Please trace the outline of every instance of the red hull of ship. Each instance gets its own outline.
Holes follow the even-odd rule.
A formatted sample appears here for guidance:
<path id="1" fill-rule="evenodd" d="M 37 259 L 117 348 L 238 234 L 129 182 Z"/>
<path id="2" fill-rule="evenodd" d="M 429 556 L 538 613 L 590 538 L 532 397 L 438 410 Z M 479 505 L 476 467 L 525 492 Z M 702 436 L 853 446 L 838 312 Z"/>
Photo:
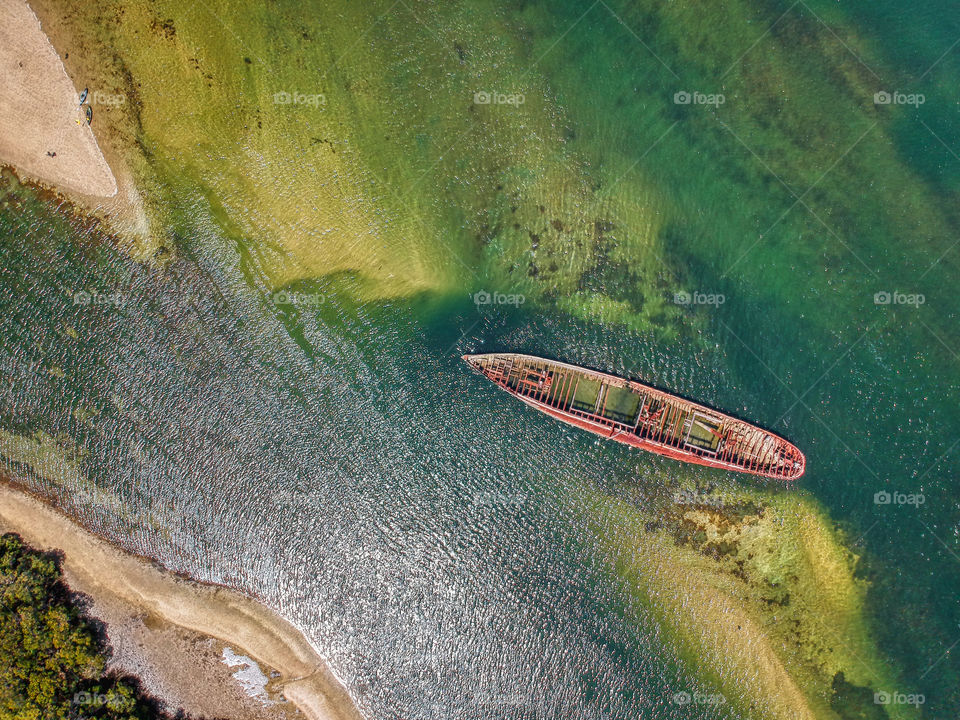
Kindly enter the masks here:
<path id="1" fill-rule="evenodd" d="M 789 481 L 799 478 L 805 470 L 805 458 L 798 448 L 778 436 L 720 412 L 638 383 L 595 371 L 530 356 L 511 354 L 463 355 L 466 361 L 503 389 L 526 404 L 560 421 L 608 439 L 684 462 Z M 710 434 L 700 447 L 692 446 L 679 434 L 662 433 L 659 437 L 644 422 L 642 403 L 635 425 L 612 419 L 599 407 L 603 394 L 601 390 L 593 412 L 575 408 L 577 389 L 573 389 L 574 399 L 558 398 L 563 392 L 551 391 L 556 375 L 576 377 L 581 379 L 636 394 L 638 398 L 651 398 L 690 420 L 690 428 L 694 423 L 718 437 L 713 441 Z M 710 451 L 711 439 L 716 448 Z M 732 436 L 736 440 L 727 446 Z"/>

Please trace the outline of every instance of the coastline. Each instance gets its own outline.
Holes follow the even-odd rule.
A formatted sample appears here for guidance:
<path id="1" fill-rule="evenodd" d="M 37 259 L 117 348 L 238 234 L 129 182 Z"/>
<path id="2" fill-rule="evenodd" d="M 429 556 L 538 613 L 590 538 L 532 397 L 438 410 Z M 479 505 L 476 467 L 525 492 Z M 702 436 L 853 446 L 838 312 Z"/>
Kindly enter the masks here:
<path id="1" fill-rule="evenodd" d="M 220 642 L 280 674 L 271 684 L 309 720 L 362 720 L 362 716 L 344 687 L 298 629 L 268 608 L 233 590 L 184 579 L 148 561 L 125 552 L 85 530 L 62 514 L 34 497 L 4 482 L 0 482 L 0 532 L 15 532 L 38 550 L 62 552 L 62 568 L 72 590 L 90 597 L 94 606 L 121 608 L 130 616 L 145 617 L 155 626 L 171 629 L 183 637 L 199 635 Z M 111 637 L 111 643 L 117 645 L 118 639 Z"/>
<path id="2" fill-rule="evenodd" d="M 52 192 L 108 224 L 135 258 L 146 259 L 155 253 L 161 241 L 153 235 L 144 197 L 138 186 L 136 169 L 142 165 L 134 131 L 136 110 L 123 93 L 111 92 L 117 87 L 98 54 L 87 48 L 85 39 L 75 36 L 67 26 L 58 7 L 43 1 L 10 0 L 0 6 L 0 106 L 6 111 L 0 115 L 0 166 L 9 167 L 22 182 L 33 184 Z M 88 103 L 94 110 L 93 123 L 88 125 L 78 104 L 79 93 L 89 87 Z"/>
<path id="3" fill-rule="evenodd" d="M 15 167 L 26 176 L 70 192 L 101 198 L 114 197 L 118 191 L 117 182 L 78 103 L 80 93 L 74 86 L 59 55 L 42 28 L 38 17 L 24 0 L 10 0 L 0 8 L 0 96 L 0 103 L 4 108 L 0 122 L 0 160 Z"/>

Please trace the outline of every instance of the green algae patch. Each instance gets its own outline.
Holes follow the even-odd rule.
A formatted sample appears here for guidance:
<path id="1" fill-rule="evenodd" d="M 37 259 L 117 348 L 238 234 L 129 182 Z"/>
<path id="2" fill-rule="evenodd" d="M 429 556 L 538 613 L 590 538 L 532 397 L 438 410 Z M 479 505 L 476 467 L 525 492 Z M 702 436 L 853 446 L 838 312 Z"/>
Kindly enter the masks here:
<path id="1" fill-rule="evenodd" d="M 134 527 L 136 518 L 144 519 L 157 533 L 169 538 L 169 533 L 152 513 L 141 508 L 134 508 L 111 488 L 104 487 L 87 475 L 83 468 L 87 458 L 86 451 L 67 437 L 54 437 L 40 430 L 28 435 L 0 429 L 0 458 L 6 466 L 25 468 L 45 485 L 44 491 L 53 494 L 67 493 L 74 503 L 104 510 Z"/>
<path id="2" fill-rule="evenodd" d="M 0 455 L 8 462 L 24 466 L 57 490 L 68 491 L 73 497 L 110 510 L 118 514 L 123 514 L 123 503 L 113 491 L 99 486 L 86 476 L 81 467 L 84 461 L 84 452 L 66 438 L 57 439 L 40 430 L 31 435 L 21 435 L 0 429 Z"/>
<path id="3" fill-rule="evenodd" d="M 255 259 L 256 281 L 272 289 L 337 273 L 363 277 L 364 300 L 469 289 L 525 294 L 530 301 L 590 320 L 654 333 L 658 338 L 696 337 L 709 312 L 673 302 L 678 290 L 727 294 L 731 303 L 767 303 L 772 328 L 847 326 L 846 312 L 877 292 L 861 263 L 896 274 L 904 263 L 902 238 L 914 238 L 921 271 L 953 245 L 955 219 L 897 148 L 897 112 L 873 104 L 876 78 L 847 48 L 854 47 L 870 66 L 882 69 L 882 45 L 865 36 L 838 10 L 823 11 L 831 28 L 799 6 L 791 13 L 738 0 L 718 14 L 693 6 L 647 2 L 582 7 L 574 2 L 508 7 L 481 0 L 422 7 L 337 0 L 312 16 L 291 0 L 261 6 L 249 0 L 194 5 L 140 0 L 85 3 L 71 0 L 58 15 L 82 44 L 73 54 L 92 58 L 127 102 L 102 114 L 126 113 L 123 138 L 141 149 L 153 175 L 143 194 L 149 208 L 172 187 L 177 200 L 158 212 L 189 217 L 199 231 L 179 234 L 192 243 L 214 224 Z M 723 93 L 718 106 L 677 103 L 676 92 Z M 838 298 L 816 309 L 793 301 L 792 294 Z M 154 225 L 181 227 L 184 221 L 168 218 Z M 862 184 L 873 188 L 866 196 L 849 190 Z M 927 322 L 941 336 L 938 316 Z"/>
<path id="4" fill-rule="evenodd" d="M 697 673 L 720 689 L 727 701 L 745 715 L 757 718 L 920 717 L 915 707 L 907 705 L 880 705 L 873 702 L 874 695 L 902 687 L 872 639 L 864 608 L 866 584 L 855 577 L 856 556 L 844 547 L 844 541 L 809 497 L 730 492 L 720 495 L 681 493 L 655 518 L 624 500 L 595 494 L 582 509 L 598 536 L 603 559 L 620 584 L 653 610 L 685 660 L 697 668 Z"/>
<path id="5" fill-rule="evenodd" d="M 493 3 L 455 3 L 412 13 L 391 5 L 327 4 L 321 22 L 293 2 L 275 3 L 268 9 L 248 1 L 194 5 L 134 2 L 66 3 L 60 19 L 105 76 L 102 82 L 124 94 L 124 140 L 140 149 L 151 172 L 141 179 L 150 207 L 160 207 L 158 222 L 186 243 L 200 243 L 214 225 L 252 259 L 256 282 L 274 290 L 298 281 L 350 274 L 362 279 L 363 300 L 448 292 L 469 287 L 559 301 L 576 316 L 667 332 L 681 324 L 681 309 L 664 301 L 677 281 L 662 262 L 661 199 L 652 180 L 637 171 L 619 180 L 622 193 L 607 193 L 634 160 L 598 171 L 568 144 L 576 133 L 564 115 L 559 91 L 540 75 L 531 53 L 554 44 L 564 33 L 553 18 L 524 17 Z"/>
<path id="6" fill-rule="evenodd" d="M 269 11 L 253 3 L 185 5 L 174 3 L 110 2 L 101 4 L 74 3 L 69 9 L 75 34 L 88 39 L 91 50 L 99 50 L 115 74 L 127 72 L 137 93 L 125 95 L 137 118 L 136 141 L 141 146 L 155 175 L 146 192 L 178 200 L 163 207 L 164 225 L 177 227 L 198 214 L 211 221 L 257 256 L 260 278 L 272 287 L 333 272 L 357 272 L 383 281 L 383 295 L 404 294 L 444 285 L 449 279 L 423 230 L 414 201 L 398 201 L 378 178 L 379 170 L 366 165 L 377 155 L 358 150 L 365 127 L 395 110 L 387 89 L 350 83 L 350 78 L 324 79 L 324 71 L 333 71 L 338 56 L 356 40 L 355 24 L 321 28 L 304 20 L 300 9 L 292 4 Z M 361 49 L 354 71 L 373 79 L 384 75 L 382 66 L 372 64 Z M 405 160 L 394 150 L 394 163 Z"/>

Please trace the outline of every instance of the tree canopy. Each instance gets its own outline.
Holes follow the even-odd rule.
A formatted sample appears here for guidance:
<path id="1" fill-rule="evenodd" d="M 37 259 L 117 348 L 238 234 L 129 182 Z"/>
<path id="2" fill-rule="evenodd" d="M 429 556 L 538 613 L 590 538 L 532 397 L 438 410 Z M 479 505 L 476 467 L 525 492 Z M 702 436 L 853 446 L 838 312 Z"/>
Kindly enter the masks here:
<path id="1" fill-rule="evenodd" d="M 91 620 L 84 615 L 64 582 L 57 556 L 29 548 L 16 534 L 0 535 L 0 720 L 151 720 L 165 717 L 140 691 L 136 679 L 106 671 L 109 647 L 100 638 Z"/>

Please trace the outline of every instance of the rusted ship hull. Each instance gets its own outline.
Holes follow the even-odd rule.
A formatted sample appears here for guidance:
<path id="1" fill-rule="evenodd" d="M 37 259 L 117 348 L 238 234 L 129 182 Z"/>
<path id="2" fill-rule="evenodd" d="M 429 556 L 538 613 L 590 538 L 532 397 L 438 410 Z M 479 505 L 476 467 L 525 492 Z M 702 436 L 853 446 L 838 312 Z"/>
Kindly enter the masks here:
<path id="1" fill-rule="evenodd" d="M 805 457 L 794 445 L 774 434 L 718 411 L 634 381 L 563 363 L 527 355 L 508 353 L 492 353 L 477 355 L 464 355 L 463 359 L 503 389 L 528 405 L 566 423 L 612 440 L 681 461 L 788 481 L 799 478 L 805 470 Z"/>

